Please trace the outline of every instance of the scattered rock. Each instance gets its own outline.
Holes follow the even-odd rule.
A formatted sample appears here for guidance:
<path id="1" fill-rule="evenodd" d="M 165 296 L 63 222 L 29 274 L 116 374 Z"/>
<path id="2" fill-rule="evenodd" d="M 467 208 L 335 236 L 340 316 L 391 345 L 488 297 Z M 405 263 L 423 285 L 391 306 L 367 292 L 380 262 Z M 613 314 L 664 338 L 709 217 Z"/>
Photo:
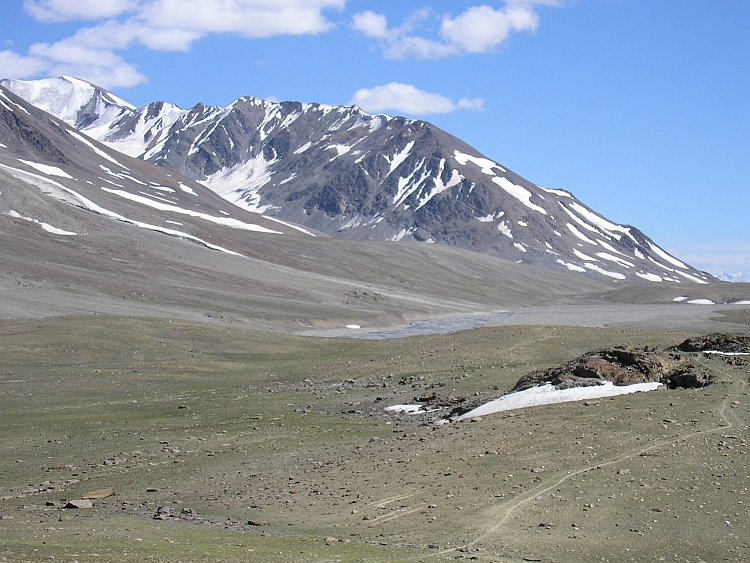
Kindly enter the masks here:
<path id="1" fill-rule="evenodd" d="M 102 499 L 114 495 L 114 488 L 107 488 L 85 493 L 81 498 L 85 500 L 90 499 Z"/>
<path id="2" fill-rule="evenodd" d="M 64 508 L 67 509 L 88 509 L 93 508 L 93 504 L 91 500 L 79 499 L 81 500 L 74 500 L 68 501 Z"/>
<path id="3" fill-rule="evenodd" d="M 689 364 L 688 365 L 679 367 L 671 371 L 663 378 L 663 382 L 671 389 L 680 388 L 700 388 L 710 384 L 712 379 L 712 374 L 708 369 Z"/>
<path id="4" fill-rule="evenodd" d="M 248 520 L 247 524 L 250 526 L 260 527 L 264 526 L 268 526 L 268 522 L 264 520 L 257 520 L 253 519 L 255 520 Z"/>
<path id="5" fill-rule="evenodd" d="M 163 506 L 159 506 L 156 513 L 153 519 L 161 520 L 165 520 L 173 516 L 173 509 Z"/>

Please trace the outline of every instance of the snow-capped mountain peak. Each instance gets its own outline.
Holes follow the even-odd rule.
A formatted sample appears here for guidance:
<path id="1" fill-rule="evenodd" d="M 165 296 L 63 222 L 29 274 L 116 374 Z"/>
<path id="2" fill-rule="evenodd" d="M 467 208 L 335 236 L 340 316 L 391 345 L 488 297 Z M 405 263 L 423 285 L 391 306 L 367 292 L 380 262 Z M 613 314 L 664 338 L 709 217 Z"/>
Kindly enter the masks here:
<path id="1" fill-rule="evenodd" d="M 611 222 L 576 199 L 570 192 L 538 187 L 428 122 L 383 115 L 367 115 L 359 107 L 290 102 L 274 102 L 246 96 L 223 108 L 199 104 L 186 110 L 165 102 L 155 102 L 137 109 L 102 90 L 67 79 L 52 79 L 54 87 L 8 80 L 8 89 L 73 124 L 86 134 L 119 151 L 178 172 L 200 182 L 237 206 L 340 238 L 393 241 L 421 241 L 461 247 L 528 264 L 619 281 L 629 279 L 653 282 L 706 283 L 715 279 L 667 253 L 636 228 Z"/>

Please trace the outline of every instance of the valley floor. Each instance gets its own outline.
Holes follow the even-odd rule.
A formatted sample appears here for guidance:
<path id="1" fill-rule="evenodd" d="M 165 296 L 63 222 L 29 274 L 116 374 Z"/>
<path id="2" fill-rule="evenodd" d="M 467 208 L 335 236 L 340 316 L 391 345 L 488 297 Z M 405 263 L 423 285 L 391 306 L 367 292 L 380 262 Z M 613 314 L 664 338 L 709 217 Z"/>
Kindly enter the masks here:
<path id="1" fill-rule="evenodd" d="M 715 373 L 715 383 L 700 390 L 659 391 L 510 411 L 458 423 L 434 424 L 406 414 L 387 413 L 384 409 L 431 393 L 491 400 L 509 389 L 525 372 L 561 363 L 589 350 L 626 344 L 661 348 L 681 342 L 689 333 L 628 328 L 596 328 L 530 325 L 473 328 L 456 333 L 381 340 L 311 338 L 184 321 L 91 315 L 0 322 L 0 561 L 432 561 L 436 560 L 519 561 L 745 561 L 750 558 L 748 445 L 750 365 L 744 360 L 695 354 L 694 361 Z M 93 496 L 91 508 L 64 508 L 83 496 Z M 734 316 L 735 331 L 742 329 L 742 315 Z"/>

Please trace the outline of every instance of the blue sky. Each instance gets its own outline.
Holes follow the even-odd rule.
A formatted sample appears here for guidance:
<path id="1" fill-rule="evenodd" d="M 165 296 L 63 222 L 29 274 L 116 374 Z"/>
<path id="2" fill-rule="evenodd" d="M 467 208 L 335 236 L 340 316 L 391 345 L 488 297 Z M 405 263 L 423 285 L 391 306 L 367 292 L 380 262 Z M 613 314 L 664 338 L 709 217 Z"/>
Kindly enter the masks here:
<path id="1" fill-rule="evenodd" d="M 712 273 L 750 272 L 750 1 L 740 0 L 424 0 L 90 0 L 5 0 L 0 8 L 0 73 L 1 77 L 32 78 L 70 74 L 104 86 L 137 106 L 163 99 L 187 108 L 199 102 L 223 106 L 244 94 L 273 99 L 339 104 L 358 103 L 366 110 L 426 119 L 535 183 L 550 188 L 564 188 L 611 220 L 636 226 L 678 257 Z"/>

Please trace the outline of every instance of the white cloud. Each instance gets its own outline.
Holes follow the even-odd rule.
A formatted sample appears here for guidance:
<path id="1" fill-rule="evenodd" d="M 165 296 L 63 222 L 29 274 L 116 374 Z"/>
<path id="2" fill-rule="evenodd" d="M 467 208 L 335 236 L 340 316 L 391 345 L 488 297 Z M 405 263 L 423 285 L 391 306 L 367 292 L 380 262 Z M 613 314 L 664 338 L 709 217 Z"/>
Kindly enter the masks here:
<path id="1" fill-rule="evenodd" d="M 133 10 L 139 5 L 140 0 L 24 0 L 24 10 L 30 15 L 39 21 L 45 21 L 95 20 L 114 17 Z"/>
<path id="2" fill-rule="evenodd" d="M 385 85 L 367 89 L 363 88 L 357 91 L 349 103 L 357 106 L 369 113 L 393 112 L 419 116 L 431 114 L 451 113 L 459 109 L 484 110 L 482 98 L 469 99 L 464 97 L 456 103 L 441 94 L 425 92 L 412 85 L 393 82 Z"/>
<path id="3" fill-rule="evenodd" d="M 558 0 L 506 0 L 505 6 L 499 10 L 487 5 L 471 7 L 457 17 L 443 16 L 439 32 L 440 40 L 430 39 L 415 34 L 414 29 L 419 22 L 434 15 L 431 11 L 423 10 L 415 13 L 399 27 L 389 28 L 386 16 L 370 11 L 362 12 L 354 15 L 352 21 L 353 28 L 367 36 L 379 41 L 387 58 L 399 59 L 411 56 L 422 59 L 436 59 L 468 53 L 483 53 L 491 51 L 507 40 L 513 32 L 534 31 L 539 27 L 539 16 L 535 9 L 540 5 L 559 6 Z"/>
<path id="4" fill-rule="evenodd" d="M 21 79 L 33 77 L 48 70 L 50 66 L 49 62 L 41 58 L 30 56 L 22 56 L 12 51 L 7 50 L 5 51 L 0 51 L 0 76 L 5 77 L 11 77 Z"/>
<path id="5" fill-rule="evenodd" d="M 34 44 L 26 57 L 10 51 L 4 51 L 0 63 L 0 74 L 13 78 L 26 78 L 45 73 L 49 75 L 70 74 L 89 80 L 105 88 L 126 87 L 145 81 L 146 77 L 115 52 L 139 45 L 155 50 L 187 51 L 195 41 L 210 34 L 232 33 L 249 38 L 266 38 L 278 35 L 320 34 L 331 29 L 332 25 L 323 15 L 322 10 L 343 8 L 347 0 L 24 0 L 24 8 L 29 15 L 42 22 L 86 20 L 102 21 L 97 25 L 82 28 L 74 35 L 53 44 Z"/>

